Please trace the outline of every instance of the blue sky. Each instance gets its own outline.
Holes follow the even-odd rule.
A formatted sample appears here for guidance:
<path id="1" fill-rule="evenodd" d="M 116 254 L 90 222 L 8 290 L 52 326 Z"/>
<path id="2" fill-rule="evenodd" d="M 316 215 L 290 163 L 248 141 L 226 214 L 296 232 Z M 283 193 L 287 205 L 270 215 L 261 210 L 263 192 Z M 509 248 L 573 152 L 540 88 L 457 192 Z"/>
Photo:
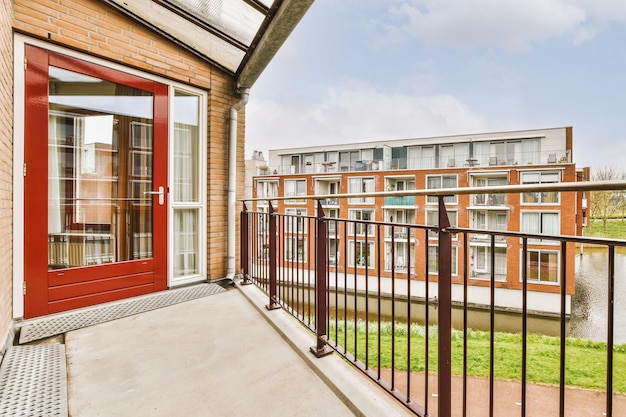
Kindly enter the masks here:
<path id="1" fill-rule="evenodd" d="M 254 151 L 300 146 L 568 126 L 574 128 L 574 160 L 580 166 L 626 168 L 626 129 L 624 125 L 626 106 L 626 0 L 316 0 L 295 30 L 253 87 L 247 110 L 246 157 Z"/>

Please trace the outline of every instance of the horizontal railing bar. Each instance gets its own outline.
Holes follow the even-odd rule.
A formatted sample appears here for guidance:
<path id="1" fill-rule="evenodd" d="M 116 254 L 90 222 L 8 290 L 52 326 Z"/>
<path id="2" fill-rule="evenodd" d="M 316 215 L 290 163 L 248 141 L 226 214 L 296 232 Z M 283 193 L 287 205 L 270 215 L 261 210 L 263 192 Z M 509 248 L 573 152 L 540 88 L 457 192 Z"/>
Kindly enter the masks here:
<path id="1" fill-rule="evenodd" d="M 508 237 L 558 241 L 559 242 L 564 241 L 587 244 L 608 245 L 612 245 L 622 247 L 626 247 L 626 240 L 606 238 L 565 235 L 534 234 L 511 231 L 449 227 L 445 229 L 449 233 L 459 233 L 501 236 Z M 350 219 L 325 217 L 321 220 L 342 223 L 349 223 L 369 225 L 377 225 L 390 227 L 394 227 L 398 229 L 406 227 L 414 229 L 434 231 L 438 230 L 437 225 L 426 225 L 403 223 L 394 223 L 373 221 Z M 272 216 L 301 218 L 304 219 L 315 219 L 315 217 L 273 213 Z M 268 214 L 260 212 L 249 212 L 251 213 Z M 357 236 L 364 236 L 363 233 Z"/>
<path id="2" fill-rule="evenodd" d="M 544 184 L 495 186 L 477 187 L 465 187 L 415 190 L 371 192 L 322 195 L 303 195 L 283 197 L 245 198 L 239 201 L 267 201 L 290 200 L 319 200 L 343 198 L 380 197 L 407 196 L 446 196 L 480 194 L 492 194 L 496 193 L 505 194 L 510 194 L 532 192 L 568 192 L 591 191 L 615 191 L 626 190 L 626 181 L 583 181 L 581 182 L 567 182 Z"/>

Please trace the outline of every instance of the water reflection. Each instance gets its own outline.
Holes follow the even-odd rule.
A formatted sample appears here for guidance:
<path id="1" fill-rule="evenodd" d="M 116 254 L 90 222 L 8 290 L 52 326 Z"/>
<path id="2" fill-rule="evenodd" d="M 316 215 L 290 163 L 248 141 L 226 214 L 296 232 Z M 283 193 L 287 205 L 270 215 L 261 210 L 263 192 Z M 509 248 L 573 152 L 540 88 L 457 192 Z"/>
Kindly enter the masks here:
<path id="1" fill-rule="evenodd" d="M 608 269 L 608 250 L 604 248 L 589 248 L 585 247 L 580 255 L 576 255 L 576 293 L 572 299 L 571 336 L 601 341 L 607 341 Z M 614 342 L 620 344 L 626 343 L 626 252 L 618 247 L 615 257 L 614 328 Z"/>

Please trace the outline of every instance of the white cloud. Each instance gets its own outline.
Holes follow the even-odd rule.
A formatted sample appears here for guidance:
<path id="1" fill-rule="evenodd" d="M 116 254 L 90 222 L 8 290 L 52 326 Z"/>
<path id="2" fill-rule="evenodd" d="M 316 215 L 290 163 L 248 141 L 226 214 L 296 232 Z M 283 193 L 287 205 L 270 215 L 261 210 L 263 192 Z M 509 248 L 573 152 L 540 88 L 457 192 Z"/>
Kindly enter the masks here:
<path id="1" fill-rule="evenodd" d="M 526 50 L 534 43 L 557 37 L 566 37 L 577 43 L 589 40 L 609 22 L 626 22 L 626 2 L 610 0 L 453 0 L 404 0 L 389 7 L 387 20 L 378 22 L 383 28 L 385 33 L 380 43 L 394 43 L 417 39 L 427 44 L 467 47 L 479 45 L 497 46 L 509 51 Z"/>
<path id="2" fill-rule="evenodd" d="M 246 154 L 251 154 L 252 150 L 261 150 L 390 139 L 394 139 L 484 131 L 484 122 L 482 117 L 472 112 L 466 105 L 456 98 L 448 95 L 437 95 L 416 97 L 403 94 L 382 92 L 371 87 L 348 82 L 340 87 L 328 90 L 323 102 L 293 102 L 281 104 L 274 101 L 255 97 L 253 91 L 246 111 L 248 128 L 246 134 L 247 141 Z"/>

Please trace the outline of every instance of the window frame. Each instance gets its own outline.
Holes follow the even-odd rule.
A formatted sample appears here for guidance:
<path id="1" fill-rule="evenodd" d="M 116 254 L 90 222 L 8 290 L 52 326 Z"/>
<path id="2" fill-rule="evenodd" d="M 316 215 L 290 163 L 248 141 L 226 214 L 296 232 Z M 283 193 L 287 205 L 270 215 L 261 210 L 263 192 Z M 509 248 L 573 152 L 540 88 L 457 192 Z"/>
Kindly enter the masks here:
<path id="1" fill-rule="evenodd" d="M 458 174 L 437 174 L 433 175 L 426 175 L 425 182 L 426 180 L 426 190 L 435 190 L 447 188 L 458 188 Z M 458 195 L 444 197 L 444 202 L 448 204 L 458 204 Z M 426 204 L 431 205 L 438 204 L 438 196 L 426 196 Z M 445 177 L 451 178 L 454 177 L 455 185 L 452 187 L 443 187 Z M 429 179 L 440 178 L 440 186 L 437 188 L 431 188 L 429 185 Z"/>
<path id="2" fill-rule="evenodd" d="M 561 250 L 550 249 L 530 248 L 527 251 L 527 272 L 528 274 L 527 283 L 532 284 L 536 284 L 557 286 L 561 285 Z M 541 267 L 541 254 L 556 255 L 555 266 L 556 281 L 544 280 L 540 279 Z M 531 268 L 529 264 L 531 260 L 530 255 L 531 252 L 538 253 L 538 266 L 537 268 L 538 278 L 534 279 L 530 278 Z M 519 281 L 523 282 L 522 268 L 523 266 L 523 249 L 520 252 L 520 270 Z"/>
<path id="3" fill-rule="evenodd" d="M 375 188 L 376 186 L 374 177 L 348 177 L 348 194 L 358 194 L 358 192 L 351 191 L 353 188 L 353 182 L 359 181 L 359 189 L 364 193 L 375 192 Z M 375 204 L 375 200 L 374 197 L 349 197 L 348 200 L 348 204 Z M 371 190 L 368 190 L 369 187 L 367 186 L 371 181 Z"/>
<path id="4" fill-rule="evenodd" d="M 520 185 L 545 184 L 558 184 L 562 182 L 562 178 L 561 171 L 555 170 L 551 170 L 539 171 L 534 170 L 530 171 L 524 171 L 520 172 Z M 556 191 L 545 191 L 541 192 L 529 192 L 520 194 L 520 205 L 530 206 L 531 205 L 536 205 L 559 206 L 561 201 L 560 196 L 561 193 Z M 542 181 L 542 176 L 555 175 L 557 176 L 557 181 Z M 524 177 L 527 177 L 531 175 L 538 175 L 538 182 L 525 180 Z M 550 195 L 554 196 L 554 201 L 546 201 Z"/>
<path id="5" fill-rule="evenodd" d="M 307 194 L 307 178 L 297 178 L 295 179 L 285 179 L 283 182 L 283 195 L 286 197 L 305 197 Z M 306 199 L 301 198 L 299 199 L 293 199 L 285 200 L 285 204 L 306 204 Z M 287 184 L 291 184 L 294 183 L 294 195 L 288 195 Z M 304 190 L 303 194 L 299 194 L 300 190 L 299 189 L 299 184 L 301 184 L 304 183 Z"/>

